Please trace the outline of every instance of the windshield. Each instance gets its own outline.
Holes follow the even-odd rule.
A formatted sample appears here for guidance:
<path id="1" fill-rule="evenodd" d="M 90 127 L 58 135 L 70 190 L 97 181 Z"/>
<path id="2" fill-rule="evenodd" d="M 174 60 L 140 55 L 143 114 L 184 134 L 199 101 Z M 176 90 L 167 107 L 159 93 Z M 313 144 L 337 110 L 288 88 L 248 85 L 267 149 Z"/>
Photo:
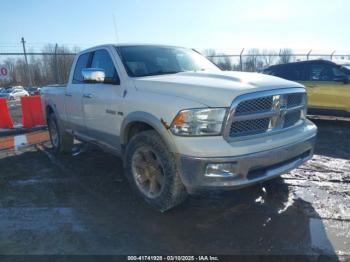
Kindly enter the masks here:
<path id="1" fill-rule="evenodd" d="M 184 48 L 170 47 L 146 46 L 126 46 L 122 47 L 116 47 L 121 57 L 123 64 L 127 71 L 129 76 L 134 77 L 168 74 L 191 71 L 219 71 L 220 69 L 207 59 L 198 53 L 192 50 Z"/>

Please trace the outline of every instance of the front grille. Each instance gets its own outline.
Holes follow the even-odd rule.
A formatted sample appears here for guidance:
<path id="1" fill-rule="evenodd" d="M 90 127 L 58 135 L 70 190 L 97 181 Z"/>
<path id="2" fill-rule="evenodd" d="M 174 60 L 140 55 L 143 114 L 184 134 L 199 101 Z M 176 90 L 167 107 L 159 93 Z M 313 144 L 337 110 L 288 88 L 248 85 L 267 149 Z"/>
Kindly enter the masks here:
<path id="1" fill-rule="evenodd" d="M 301 105 L 303 102 L 303 94 L 298 93 L 294 94 L 296 93 L 292 94 L 288 94 L 287 97 L 287 107 L 289 108 Z"/>
<path id="2" fill-rule="evenodd" d="M 273 98 L 272 96 L 268 96 L 266 97 L 262 97 L 254 99 L 248 100 L 241 102 L 235 111 L 236 115 L 238 115 L 248 113 L 254 113 L 258 112 L 269 111 L 270 110 L 272 106 Z"/>
<path id="3" fill-rule="evenodd" d="M 237 134 L 241 136 L 246 135 L 250 135 L 257 134 L 265 132 L 269 127 L 270 118 L 262 118 L 260 119 L 249 120 L 239 121 L 235 122 L 235 124 L 231 125 L 230 133 L 231 135 L 235 135 Z"/>
<path id="4" fill-rule="evenodd" d="M 294 89 L 289 92 L 284 89 L 279 94 L 278 90 L 245 95 L 239 97 L 237 102 L 233 103 L 236 107 L 231 110 L 232 114 L 230 118 L 232 121 L 227 128 L 228 128 L 228 136 L 231 138 L 243 137 L 245 136 L 262 134 L 291 127 L 297 124 L 302 117 L 306 101 L 304 92 L 292 92 Z"/>
<path id="5" fill-rule="evenodd" d="M 301 111 L 300 110 L 289 112 L 285 115 L 283 127 L 285 128 L 290 127 L 296 124 L 300 119 L 301 115 Z"/>

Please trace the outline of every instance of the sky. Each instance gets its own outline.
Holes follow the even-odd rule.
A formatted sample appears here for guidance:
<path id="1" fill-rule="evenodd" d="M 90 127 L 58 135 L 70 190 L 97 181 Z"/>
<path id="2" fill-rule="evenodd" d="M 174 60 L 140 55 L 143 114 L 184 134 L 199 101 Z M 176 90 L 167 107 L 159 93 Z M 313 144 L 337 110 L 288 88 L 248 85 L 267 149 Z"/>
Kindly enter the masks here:
<path id="1" fill-rule="evenodd" d="M 29 46 L 33 48 L 48 43 L 57 43 L 72 46 L 88 47 L 99 44 L 112 43 L 146 43 L 169 44 L 203 49 L 208 48 L 234 49 L 247 48 L 280 48 L 334 50 L 350 50 L 350 34 L 349 30 L 350 14 L 350 0 L 241 0 L 171 0 L 66 0 L 3 0 L 0 4 L 0 49 L 5 49 L 18 44 L 23 35 Z"/>

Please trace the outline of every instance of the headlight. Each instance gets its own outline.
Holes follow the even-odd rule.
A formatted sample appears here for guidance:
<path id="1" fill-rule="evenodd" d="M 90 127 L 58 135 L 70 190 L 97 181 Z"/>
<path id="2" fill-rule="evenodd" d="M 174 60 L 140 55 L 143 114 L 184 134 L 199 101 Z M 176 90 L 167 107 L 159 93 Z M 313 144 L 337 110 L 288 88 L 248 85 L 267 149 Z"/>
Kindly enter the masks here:
<path id="1" fill-rule="evenodd" d="M 192 109 L 184 110 L 180 111 L 173 121 L 170 128 L 173 134 L 181 136 L 202 136 L 209 135 L 207 136 L 216 135 L 221 135 L 222 131 L 223 122 L 226 116 L 227 108 L 206 108 L 204 109 Z"/>

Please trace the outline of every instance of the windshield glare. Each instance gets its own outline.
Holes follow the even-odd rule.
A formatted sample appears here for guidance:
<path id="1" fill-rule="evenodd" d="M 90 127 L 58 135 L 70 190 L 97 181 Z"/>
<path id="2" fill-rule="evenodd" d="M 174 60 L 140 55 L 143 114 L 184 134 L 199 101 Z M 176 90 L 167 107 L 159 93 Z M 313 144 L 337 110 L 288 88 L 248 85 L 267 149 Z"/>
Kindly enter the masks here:
<path id="1" fill-rule="evenodd" d="M 204 71 L 208 70 L 213 71 L 219 71 L 220 69 L 203 56 L 192 50 L 184 48 L 168 47 L 146 46 L 127 46 L 123 47 L 117 47 L 118 50 L 124 65 L 130 77 L 136 77 L 167 74 L 172 74 L 180 72 L 193 71 Z"/>

